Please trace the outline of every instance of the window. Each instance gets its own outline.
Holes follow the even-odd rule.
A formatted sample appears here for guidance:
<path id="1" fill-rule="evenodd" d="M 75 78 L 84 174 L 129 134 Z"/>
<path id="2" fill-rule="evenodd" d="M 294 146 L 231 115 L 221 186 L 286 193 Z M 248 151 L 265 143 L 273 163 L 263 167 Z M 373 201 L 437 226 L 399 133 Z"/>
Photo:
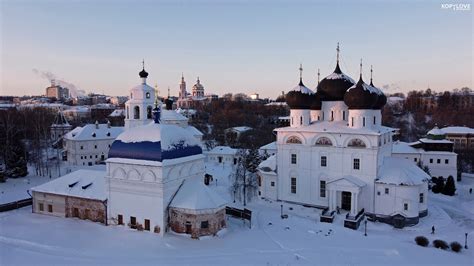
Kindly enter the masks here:
<path id="1" fill-rule="evenodd" d="M 291 192 L 292 194 L 296 194 L 296 187 L 297 189 L 296 184 L 296 177 L 291 177 L 291 187 L 290 185 Z"/>
<path id="2" fill-rule="evenodd" d="M 404 203 L 404 210 L 407 211 L 408 209 L 408 203 Z"/>
<path id="3" fill-rule="evenodd" d="M 326 197 L 326 181 L 321 180 L 320 183 L 320 197 L 324 197 L 322 198 Z"/>
<path id="4" fill-rule="evenodd" d="M 202 221 L 201 224 L 201 228 L 203 229 L 207 229 L 209 226 L 209 222 L 207 221 Z"/>
<path id="5" fill-rule="evenodd" d="M 449 164 L 449 159 L 445 159 L 445 164 Z"/>
<path id="6" fill-rule="evenodd" d="M 83 150 L 83 146 L 80 146 L 80 149 Z"/>
<path id="7" fill-rule="evenodd" d="M 322 112 L 322 120 L 326 119 L 325 118 L 324 112 Z"/>
<path id="8" fill-rule="evenodd" d="M 52 213 L 53 211 L 53 207 L 50 203 L 48 206 L 48 212 Z"/>
<path id="9" fill-rule="evenodd" d="M 349 141 L 348 146 L 348 147 L 365 148 L 366 146 L 366 145 L 362 140 L 358 139 L 353 139 Z"/>
<path id="10" fill-rule="evenodd" d="M 330 139 L 326 137 L 322 137 L 318 139 L 317 140 L 315 144 L 315 145 L 324 146 L 332 146 L 332 143 Z"/>
<path id="11" fill-rule="evenodd" d="M 287 140 L 286 143 L 289 144 L 302 144 L 302 142 L 299 138 L 294 136 L 290 136 Z"/>
<path id="12" fill-rule="evenodd" d="M 144 230 L 150 231 L 150 221 L 149 219 L 145 219 L 144 222 Z"/>
<path id="13" fill-rule="evenodd" d="M 424 201 L 424 197 L 423 193 L 420 193 L 419 196 L 419 203 L 423 203 Z"/>
<path id="14" fill-rule="evenodd" d="M 385 188 L 385 194 L 389 194 L 389 188 Z"/>
<path id="15" fill-rule="evenodd" d="M 360 169 L 360 159 L 356 158 L 354 158 L 353 161 L 353 169 L 358 170 Z"/>
<path id="16" fill-rule="evenodd" d="M 82 159 L 83 159 L 83 156 L 79 157 Z"/>
<path id="17" fill-rule="evenodd" d="M 366 120 L 364 116 L 363 118 L 363 126 L 364 128 L 366 124 Z"/>
<path id="18" fill-rule="evenodd" d="M 291 164 L 296 164 L 297 162 L 297 155 L 295 154 L 291 154 Z"/>
<path id="19" fill-rule="evenodd" d="M 97 149 L 97 145 L 94 145 L 94 148 Z"/>
<path id="20" fill-rule="evenodd" d="M 414 162 L 417 162 L 417 158 L 414 158 Z"/>
<path id="21" fill-rule="evenodd" d="M 441 163 L 441 159 L 437 159 L 437 164 L 440 164 Z"/>
<path id="22" fill-rule="evenodd" d="M 148 92 L 146 92 L 146 98 L 149 99 L 150 97 L 150 93 Z"/>
<path id="23" fill-rule="evenodd" d="M 303 123 L 303 119 L 300 115 L 300 125 L 304 124 Z"/>
<path id="24" fill-rule="evenodd" d="M 132 227 L 135 226 L 136 226 L 136 217 L 131 216 L 130 219 L 130 223 Z"/>
<path id="25" fill-rule="evenodd" d="M 431 162 L 429 163 L 433 163 L 433 159 L 428 160 Z"/>
<path id="26" fill-rule="evenodd" d="M 85 209 L 84 219 L 89 219 L 91 217 L 90 214 L 90 210 L 89 209 Z"/>
<path id="27" fill-rule="evenodd" d="M 374 115 L 373 119 L 373 123 L 375 126 L 376 122 L 376 117 Z"/>
<path id="28" fill-rule="evenodd" d="M 351 117 L 351 126 L 354 126 L 354 117 Z"/>
<path id="29" fill-rule="evenodd" d="M 95 158 L 98 158 L 98 155 L 95 155 Z"/>
<path id="30" fill-rule="evenodd" d="M 148 106 L 147 109 L 147 119 L 152 119 L 152 106 Z"/>
<path id="31" fill-rule="evenodd" d="M 380 196 L 381 195 L 380 191 L 377 191 L 377 195 Z"/>
<path id="32" fill-rule="evenodd" d="M 39 211 L 44 211 L 44 204 L 43 203 L 39 203 Z"/>
<path id="33" fill-rule="evenodd" d="M 343 111 L 343 120 L 347 119 L 345 117 L 345 111 Z"/>
<path id="34" fill-rule="evenodd" d="M 331 121 L 335 120 L 334 119 L 334 113 L 335 112 L 331 111 Z"/>
<path id="35" fill-rule="evenodd" d="M 118 223 L 119 225 L 123 225 L 123 215 L 119 214 L 118 217 Z"/>
<path id="36" fill-rule="evenodd" d="M 275 182 L 273 180 L 271 183 L 272 188 L 273 187 L 275 186 Z"/>
<path id="37" fill-rule="evenodd" d="M 327 156 L 321 156 L 320 161 L 321 167 L 326 167 L 327 165 Z"/>
<path id="38" fill-rule="evenodd" d="M 135 106 L 134 109 L 134 119 L 140 119 L 140 110 L 139 106 Z"/>

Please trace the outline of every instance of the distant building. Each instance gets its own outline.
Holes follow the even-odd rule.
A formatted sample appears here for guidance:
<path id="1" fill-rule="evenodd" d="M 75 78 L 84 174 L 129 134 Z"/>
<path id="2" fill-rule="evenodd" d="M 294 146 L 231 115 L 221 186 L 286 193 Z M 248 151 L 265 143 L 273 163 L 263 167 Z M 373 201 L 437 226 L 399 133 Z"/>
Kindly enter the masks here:
<path id="1" fill-rule="evenodd" d="M 227 166 L 233 166 L 237 164 L 239 159 L 238 154 L 238 150 L 227 146 L 218 146 L 207 152 L 206 153 L 206 157 L 208 162 L 214 163 L 218 165 Z"/>
<path id="2" fill-rule="evenodd" d="M 116 109 L 108 116 L 108 120 L 109 120 L 112 126 L 120 126 L 120 127 L 124 126 L 125 110 L 123 109 Z"/>
<path id="3" fill-rule="evenodd" d="M 55 84 L 55 82 L 53 79 L 51 82 L 51 86 L 46 88 L 46 96 L 49 98 L 55 98 L 59 101 L 62 101 L 69 98 L 69 91 L 68 89 Z"/>
<path id="4" fill-rule="evenodd" d="M 212 95 L 209 99 L 209 97 L 205 95 L 204 87 L 201 83 L 198 76 L 196 84 L 192 87 L 192 94 L 189 94 L 186 90 L 186 83 L 182 75 L 180 86 L 178 99 L 176 103 L 178 108 L 185 109 L 194 108 L 200 104 L 204 104 L 214 99 Z"/>
<path id="5" fill-rule="evenodd" d="M 413 143 L 400 142 L 398 141 L 393 143 L 392 148 L 392 156 L 394 157 L 403 158 L 415 163 L 423 167 L 428 167 L 431 177 L 441 177 L 446 179 L 451 175 L 456 181 L 457 173 L 457 154 L 453 150 L 453 142 L 446 139 L 445 133 L 436 127 L 429 131 L 426 138 L 423 138 Z"/>
<path id="6" fill-rule="evenodd" d="M 446 134 L 446 138 L 454 143 L 454 150 L 460 152 L 474 151 L 474 128 L 465 127 L 451 126 L 452 127 L 447 127 L 441 128 L 441 132 L 442 131 Z"/>
<path id="7" fill-rule="evenodd" d="M 259 94 L 257 93 L 253 93 L 249 95 L 250 99 L 253 100 L 259 100 L 260 98 L 259 99 Z"/>
<path id="8" fill-rule="evenodd" d="M 248 131 L 253 129 L 253 128 L 246 126 L 238 126 L 240 127 L 235 127 L 229 128 L 224 130 L 226 142 L 231 142 L 238 141 L 240 138 L 241 134 Z"/>

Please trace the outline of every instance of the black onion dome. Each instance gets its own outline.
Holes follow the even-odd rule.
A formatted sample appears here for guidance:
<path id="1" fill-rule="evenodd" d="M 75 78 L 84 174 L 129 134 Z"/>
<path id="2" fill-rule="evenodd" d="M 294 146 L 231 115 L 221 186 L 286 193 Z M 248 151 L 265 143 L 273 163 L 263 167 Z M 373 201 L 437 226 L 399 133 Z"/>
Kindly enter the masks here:
<path id="1" fill-rule="evenodd" d="M 321 100 L 326 101 L 342 101 L 347 90 L 355 84 L 354 80 L 348 76 L 343 73 L 340 69 L 339 64 L 337 63 L 335 71 L 330 75 L 324 78 L 318 85 L 317 90 L 320 94 Z"/>
<path id="2" fill-rule="evenodd" d="M 371 80 L 370 86 L 376 89 L 377 91 L 378 96 L 377 100 L 375 104 L 372 108 L 373 109 L 382 109 L 387 102 L 387 98 L 381 90 L 373 85 L 372 81 Z"/>
<path id="3" fill-rule="evenodd" d="M 300 83 L 294 88 L 286 94 L 286 101 L 290 109 L 309 109 L 311 105 L 313 98 L 313 92 L 304 85 L 301 79 L 300 78 Z"/>
<path id="4" fill-rule="evenodd" d="M 139 72 L 139 76 L 142 78 L 147 78 L 148 76 L 148 74 L 143 68 L 142 71 Z"/>
<path id="5" fill-rule="evenodd" d="M 316 93 L 312 95 L 312 99 L 310 107 L 311 110 L 321 110 L 322 106 L 321 96 L 319 92 L 316 92 Z"/>
<path id="6" fill-rule="evenodd" d="M 348 89 L 344 96 L 344 101 L 346 105 L 347 105 L 349 109 L 372 109 L 376 103 L 378 99 L 378 97 L 376 89 L 365 83 L 362 79 L 361 76 L 357 84 Z"/>

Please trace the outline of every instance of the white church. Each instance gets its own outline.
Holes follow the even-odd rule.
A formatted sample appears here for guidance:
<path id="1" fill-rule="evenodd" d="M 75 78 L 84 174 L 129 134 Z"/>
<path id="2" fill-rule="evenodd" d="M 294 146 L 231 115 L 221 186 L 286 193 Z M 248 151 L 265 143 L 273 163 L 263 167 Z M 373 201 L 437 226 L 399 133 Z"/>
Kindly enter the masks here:
<path id="1" fill-rule="evenodd" d="M 419 218 L 427 215 L 428 175 L 413 162 L 392 156 L 392 136 L 394 129 L 386 127 L 381 124 L 382 117 L 381 110 L 386 103 L 386 98 L 382 91 L 374 86 L 371 80 L 369 85 L 362 80 L 362 63 L 360 76 L 357 82 L 342 72 L 339 65 L 339 47 L 335 71 L 319 82 L 314 92 L 303 84 L 300 66 L 300 83 L 286 94 L 286 101 L 290 108 L 290 126 L 276 129 L 277 137 L 276 144 L 278 152 L 259 165 L 260 185 L 259 193 L 262 198 L 325 208 L 323 215 L 331 216 L 340 211 L 346 214 L 345 222 L 359 225 L 364 214 L 371 219 L 388 223 L 398 227 L 419 223 Z"/>
<path id="2" fill-rule="evenodd" d="M 162 235 L 170 229 L 176 232 L 190 234 L 194 239 L 204 235 L 213 235 L 226 226 L 225 213 L 225 201 L 216 193 L 204 185 L 204 157 L 199 139 L 176 120 L 161 121 L 162 114 L 170 115 L 172 103 L 169 99 L 166 103 L 167 109 L 162 111 L 158 103 L 154 104 L 155 90 L 146 84 L 148 73 L 143 69 L 139 74 L 142 80 L 141 84 L 131 89 L 130 100 L 126 102 L 126 112 L 125 129 L 112 143 L 106 161 L 106 171 L 79 170 L 32 189 L 33 195 L 33 212 L 64 217 L 75 217 L 104 223 L 108 225 L 123 225 L 140 230 L 151 231 Z"/>

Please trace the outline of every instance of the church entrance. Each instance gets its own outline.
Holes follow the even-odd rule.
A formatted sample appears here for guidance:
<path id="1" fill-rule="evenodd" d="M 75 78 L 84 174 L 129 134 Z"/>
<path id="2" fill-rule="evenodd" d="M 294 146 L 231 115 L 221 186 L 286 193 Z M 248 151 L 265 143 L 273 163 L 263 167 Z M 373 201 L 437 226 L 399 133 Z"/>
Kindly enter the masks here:
<path id="1" fill-rule="evenodd" d="M 351 207 L 351 192 L 344 191 L 340 194 L 342 194 L 341 203 L 341 209 L 343 209 L 349 211 L 350 211 Z"/>

